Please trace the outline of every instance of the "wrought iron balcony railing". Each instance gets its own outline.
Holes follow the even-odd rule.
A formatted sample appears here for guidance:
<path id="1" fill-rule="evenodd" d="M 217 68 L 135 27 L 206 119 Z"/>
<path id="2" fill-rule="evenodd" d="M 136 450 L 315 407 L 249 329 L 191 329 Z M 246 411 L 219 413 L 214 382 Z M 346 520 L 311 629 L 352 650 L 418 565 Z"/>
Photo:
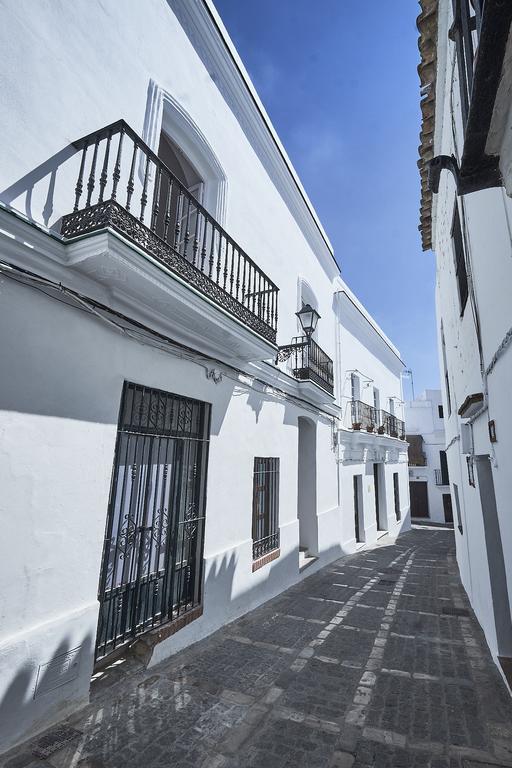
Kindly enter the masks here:
<path id="1" fill-rule="evenodd" d="M 394 415 L 386 411 L 382 410 L 380 412 L 380 421 L 378 431 L 383 434 L 386 434 L 392 437 L 398 438 L 402 440 L 406 440 L 405 429 L 405 423 Z"/>
<path id="2" fill-rule="evenodd" d="M 443 473 L 442 469 L 434 469 L 435 477 L 435 482 L 437 486 L 449 486 L 449 478 L 447 473 Z"/>
<path id="3" fill-rule="evenodd" d="M 177 275 L 264 338 L 274 343 L 276 338 L 278 288 L 225 231 L 159 158 L 122 119 L 73 143 L 81 153 L 80 168 L 76 186 L 73 212 L 63 217 L 61 229 L 63 236 L 70 238 L 108 227 L 115 229 Z"/>
<path id="4" fill-rule="evenodd" d="M 378 426 L 378 410 L 372 406 L 359 400 L 351 400 L 351 411 L 352 427 L 355 429 L 365 429 L 370 432 L 377 430 Z"/>
<path id="5" fill-rule="evenodd" d="M 279 348 L 277 360 L 282 361 L 289 360 L 289 366 L 294 377 L 301 380 L 311 380 L 332 395 L 334 390 L 333 362 L 315 341 L 305 336 L 294 337 L 291 344 Z"/>

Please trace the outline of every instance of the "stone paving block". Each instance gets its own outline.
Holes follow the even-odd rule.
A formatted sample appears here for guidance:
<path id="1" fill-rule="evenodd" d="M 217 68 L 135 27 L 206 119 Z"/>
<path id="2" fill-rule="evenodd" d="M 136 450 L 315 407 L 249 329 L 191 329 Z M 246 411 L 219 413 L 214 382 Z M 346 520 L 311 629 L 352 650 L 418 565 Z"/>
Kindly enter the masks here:
<path id="1" fill-rule="evenodd" d="M 146 672 L 137 659 L 109 668 L 95 679 L 89 706 L 66 721 L 82 735 L 42 761 L 32 755 L 38 738 L 0 759 L 0 768 L 127 768 L 433 768 L 481 768 L 512 764 L 512 704 L 458 579 L 451 531 L 421 531 L 406 532 L 395 544 L 342 558 L 220 631 Z M 459 609 L 454 614 L 443 614 L 443 606 Z"/>

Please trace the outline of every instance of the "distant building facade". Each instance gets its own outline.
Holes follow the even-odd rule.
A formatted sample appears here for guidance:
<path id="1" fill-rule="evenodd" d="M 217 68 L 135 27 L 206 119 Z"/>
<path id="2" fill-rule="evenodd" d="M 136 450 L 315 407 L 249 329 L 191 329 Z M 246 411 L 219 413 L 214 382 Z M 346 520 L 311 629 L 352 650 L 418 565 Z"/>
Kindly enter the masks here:
<path id="1" fill-rule="evenodd" d="M 452 496 L 457 554 L 462 580 L 498 666 L 512 687 L 512 516 L 509 509 L 512 492 L 512 412 L 510 404 L 512 373 L 512 306 L 509 295 L 512 276 L 512 74 L 511 3 L 490 0 L 421 0 L 419 21 L 421 62 L 419 68 L 422 90 L 422 124 L 419 166 L 422 180 L 421 231 L 424 249 L 434 250 L 437 268 L 436 289 L 437 332 L 442 383 L 447 457 Z"/>
<path id="2" fill-rule="evenodd" d="M 407 439 L 409 446 L 409 472 L 411 517 L 412 521 L 453 524 L 453 515 L 447 461 L 445 448 L 444 409 L 440 390 L 426 390 L 416 399 L 405 403 L 405 416 Z"/>

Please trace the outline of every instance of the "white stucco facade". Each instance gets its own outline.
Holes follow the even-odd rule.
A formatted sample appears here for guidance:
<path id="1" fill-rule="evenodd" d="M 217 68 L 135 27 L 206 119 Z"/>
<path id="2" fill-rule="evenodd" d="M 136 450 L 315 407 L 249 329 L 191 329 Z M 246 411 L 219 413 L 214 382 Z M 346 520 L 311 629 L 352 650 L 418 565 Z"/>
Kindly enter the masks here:
<path id="1" fill-rule="evenodd" d="M 501 671 L 500 659 L 512 657 L 511 599 L 512 595 L 512 521 L 509 513 L 510 493 L 511 417 L 508 403 L 512 370 L 512 353 L 509 346 L 512 317 L 508 287 L 512 278 L 512 240 L 511 236 L 512 202 L 505 189 L 509 182 L 503 166 L 503 185 L 457 195 L 454 173 L 441 173 L 438 194 L 433 194 L 431 216 L 433 248 L 437 264 L 436 304 L 440 367 L 443 386 L 444 421 L 458 561 L 464 586 L 483 629 L 491 651 Z M 461 94 L 455 48 L 448 35 L 453 20 L 451 0 L 439 0 L 434 10 L 437 14 L 437 55 L 435 59 L 435 130 L 433 136 L 433 155 L 452 156 L 461 164 L 465 139 L 461 109 Z M 511 87 L 507 65 L 510 58 L 509 41 L 494 119 L 503 113 L 502 96 Z M 467 298 L 457 274 L 457 251 L 462 252 L 467 276 Z M 456 249 L 456 215 L 460 219 L 461 247 Z M 486 94 L 491 86 L 486 83 L 483 87 Z M 505 154 L 499 162 L 508 163 Z"/>
<path id="2" fill-rule="evenodd" d="M 148 663 L 153 665 L 266 600 L 333 559 L 409 527 L 407 445 L 400 435 L 354 430 L 348 416 L 351 373 L 361 375 L 361 400 L 373 404 L 367 382 L 380 391 L 380 408 L 402 420 L 401 356 L 343 282 L 328 240 L 211 3 L 200 0 L 53 3 L 42 6 L 12 0 L 4 4 L 0 38 L 6 61 L 1 93 L 5 116 L 0 174 L 1 349 L 0 418 L 0 511 L 4 525 L 4 553 L 0 566 L 0 752 L 86 703 L 94 661 L 107 513 L 115 496 L 112 482 L 124 381 L 211 405 L 202 563 L 200 611 L 174 634 L 153 637 Z M 167 134 L 200 177 L 204 208 L 280 290 L 276 343 L 250 327 L 240 314 L 208 295 L 117 228 L 99 227 L 78 237 L 62 238 L 61 219 L 72 211 L 81 156 L 72 143 L 121 119 L 157 154 L 161 130 Z M 279 544 L 270 561 L 253 565 L 254 457 L 279 458 L 278 523 Z M 299 333 L 296 311 L 309 302 L 321 316 L 313 339 L 333 363 L 334 393 L 312 380 L 298 380 L 286 359 L 275 363 L 278 350 Z M 135 161 L 133 200 L 144 194 L 144 165 Z M 354 518 L 354 476 L 360 477 L 359 530 L 356 537 Z M 315 559 L 305 571 L 299 569 L 299 548 Z M 378 472 L 379 526 L 376 517 L 374 471 Z M 98 161 L 97 194 L 103 155 Z"/>
<path id="3" fill-rule="evenodd" d="M 409 483 L 426 484 L 426 509 L 419 506 L 415 511 L 411 497 L 411 519 L 417 518 L 417 522 L 451 523 L 449 511 L 445 507 L 452 504 L 444 499 L 445 495 L 450 497 L 449 474 L 442 471 L 442 463 L 441 454 L 445 452 L 444 411 L 442 401 L 441 390 L 426 390 L 415 399 L 406 403 L 405 410 L 405 417 L 407 436 L 415 438 L 414 445 L 420 455 L 416 456 L 411 447 L 409 451 Z"/>

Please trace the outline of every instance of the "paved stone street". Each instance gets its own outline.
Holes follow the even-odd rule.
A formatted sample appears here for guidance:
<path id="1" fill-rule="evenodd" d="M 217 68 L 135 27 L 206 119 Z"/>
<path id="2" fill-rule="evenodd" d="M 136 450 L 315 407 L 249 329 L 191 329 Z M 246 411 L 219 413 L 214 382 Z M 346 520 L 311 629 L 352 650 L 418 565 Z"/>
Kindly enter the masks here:
<path id="1" fill-rule="evenodd" d="M 489 765 L 512 766 L 512 702 L 489 655 L 485 642 L 458 579 L 452 532 L 426 529 L 408 532 L 395 543 L 347 557 L 323 569 L 255 611 L 149 672 L 132 662 L 116 665 L 95 683 L 90 707 L 67 723 L 79 731 L 72 742 L 46 759 L 36 757 L 38 740 L 21 748 L 4 763 L 11 768 L 75 768 L 302 768 L 485 768 Z"/>

